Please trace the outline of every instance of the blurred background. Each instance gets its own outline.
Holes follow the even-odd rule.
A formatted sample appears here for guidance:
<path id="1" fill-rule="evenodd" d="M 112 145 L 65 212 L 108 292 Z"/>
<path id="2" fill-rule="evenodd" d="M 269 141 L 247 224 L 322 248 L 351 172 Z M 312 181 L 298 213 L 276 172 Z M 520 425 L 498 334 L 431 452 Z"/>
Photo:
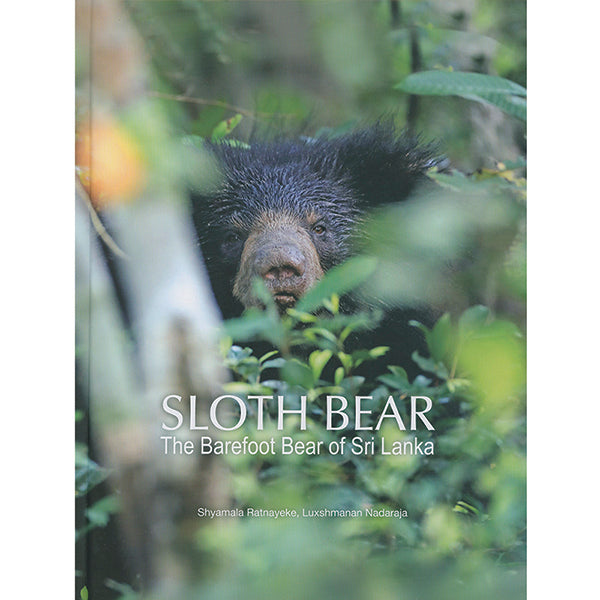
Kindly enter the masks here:
<path id="1" fill-rule="evenodd" d="M 526 83 L 526 4 L 519 0 L 391 1 L 158 1 L 76 0 L 76 163 L 77 556 L 76 597 L 339 598 L 427 598 L 525 597 L 525 240 L 526 152 L 525 112 L 514 108 Z M 205 139 L 250 143 L 254 135 L 339 133 L 383 117 L 434 142 L 449 159 L 449 172 L 431 174 L 432 187 L 415 199 L 370 219 L 368 253 L 379 261 L 363 292 L 393 308 L 427 303 L 446 316 L 424 332 L 430 355 L 415 357 L 422 374 L 412 381 L 398 368 L 358 382 L 351 364 L 365 359 L 342 352 L 341 330 L 323 323 L 335 341 L 314 340 L 315 360 L 302 366 L 312 374 L 300 381 L 286 362 L 276 376 L 262 367 L 267 362 L 235 346 L 235 326 L 224 337 L 189 218 L 189 190 L 214 184 L 214 167 L 202 146 Z M 436 401 L 436 457 L 308 458 L 278 459 L 266 464 L 249 456 L 224 461 L 160 455 L 160 402 L 165 395 L 197 393 L 202 402 L 235 384 L 236 393 L 250 394 L 259 389 L 297 394 L 335 384 L 349 394 L 377 388 L 376 403 L 388 394 L 427 394 Z M 407 507 L 409 519 L 293 520 L 196 519 L 195 507 Z M 293 325 L 250 315 L 245 323 L 260 339 L 279 331 L 276 343 L 283 361 L 293 361 L 281 351 L 295 335 Z M 411 76 L 433 72 L 489 75 L 493 89 L 471 89 L 460 79 L 439 89 Z M 318 357 L 336 367 L 335 381 L 324 382 L 314 367 Z M 316 413 L 309 439 L 329 439 Z"/>
<path id="2" fill-rule="evenodd" d="M 133 93 L 136 83 L 147 97 L 163 99 L 160 105 L 168 114 L 174 133 L 209 135 L 220 121 L 240 112 L 244 117 L 235 136 L 243 137 L 264 123 L 301 129 L 312 135 L 320 129 L 371 121 L 389 113 L 399 122 L 438 140 L 456 167 L 469 172 L 493 160 L 511 160 L 524 153 L 524 126 L 490 107 L 456 98 L 410 98 L 392 88 L 412 72 L 433 69 L 449 69 L 499 75 L 524 86 L 526 78 L 526 5 L 524 1 L 464 0 L 413 2 L 370 1 L 202 2 L 169 1 L 123 2 L 122 7 L 135 31 L 136 46 L 125 33 L 96 31 L 95 45 L 111 45 L 113 49 L 93 67 L 94 85 L 107 86 L 114 100 L 125 101 L 124 94 Z M 100 4 L 78 2 L 77 109 L 81 119 L 90 108 L 90 72 L 89 33 L 102 17 Z M 143 78 L 137 61 L 142 61 L 151 72 Z M 127 83 L 130 92 L 120 89 Z"/>

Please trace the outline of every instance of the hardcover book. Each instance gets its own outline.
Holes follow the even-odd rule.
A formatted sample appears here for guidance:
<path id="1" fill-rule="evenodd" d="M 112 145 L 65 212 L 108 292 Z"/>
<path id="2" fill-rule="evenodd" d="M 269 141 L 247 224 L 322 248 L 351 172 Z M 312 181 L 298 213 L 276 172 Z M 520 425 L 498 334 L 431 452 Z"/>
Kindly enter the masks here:
<path id="1" fill-rule="evenodd" d="M 82 599 L 377 598 L 524 598 L 526 569 L 526 342 L 526 124 L 525 2 L 385 0 L 195 1 L 77 0 L 76 5 L 76 597 Z"/>

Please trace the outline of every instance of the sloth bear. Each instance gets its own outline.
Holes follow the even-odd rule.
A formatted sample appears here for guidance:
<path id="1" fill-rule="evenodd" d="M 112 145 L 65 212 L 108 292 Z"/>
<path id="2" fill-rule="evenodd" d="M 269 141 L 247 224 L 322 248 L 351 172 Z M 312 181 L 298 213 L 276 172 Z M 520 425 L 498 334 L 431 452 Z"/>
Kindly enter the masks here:
<path id="1" fill-rule="evenodd" d="M 417 138 L 405 134 L 397 135 L 392 126 L 379 124 L 337 137 L 283 139 L 246 145 L 213 144 L 209 147 L 220 168 L 220 183 L 212 193 L 192 196 L 193 219 L 215 297 L 225 319 L 239 316 L 244 309 L 261 304 L 253 292 L 253 278 L 262 278 L 281 313 L 292 306 L 330 269 L 356 254 L 361 244 L 361 227 L 368 212 L 376 208 L 405 200 L 415 188 L 427 180 L 425 172 L 433 166 L 443 167 L 443 159 L 437 155 L 433 146 L 420 144 Z M 411 355 L 415 349 L 423 350 L 422 335 L 407 323 L 412 317 L 431 325 L 432 315 L 422 308 L 415 310 L 402 309 L 389 312 L 379 328 L 379 334 L 361 336 L 362 347 L 384 344 L 392 347 L 392 352 L 386 357 L 413 373 Z M 339 306 L 347 312 L 355 310 L 358 304 L 347 298 Z"/>
<path id="2" fill-rule="evenodd" d="M 262 278 L 282 313 L 290 307 L 330 269 L 351 257 L 360 245 L 360 225 L 369 210 L 406 199 L 416 186 L 425 181 L 425 172 L 431 167 L 441 165 L 442 159 L 436 155 L 432 146 L 420 144 L 415 137 L 396 134 L 392 128 L 379 124 L 339 137 L 326 137 L 254 143 L 249 147 L 226 144 L 210 145 L 221 171 L 220 185 L 212 194 L 194 195 L 192 203 L 193 219 L 215 296 L 225 318 L 239 316 L 244 309 L 259 304 L 252 291 L 252 280 L 256 277 Z"/>

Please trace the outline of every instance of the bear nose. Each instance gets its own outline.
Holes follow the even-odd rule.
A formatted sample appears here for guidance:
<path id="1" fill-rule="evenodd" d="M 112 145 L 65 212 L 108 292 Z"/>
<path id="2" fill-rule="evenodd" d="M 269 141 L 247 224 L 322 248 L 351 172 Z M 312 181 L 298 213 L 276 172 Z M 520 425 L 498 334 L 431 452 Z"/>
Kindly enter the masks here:
<path id="1" fill-rule="evenodd" d="M 297 268 L 291 265 L 286 264 L 279 267 L 276 266 L 271 268 L 263 275 L 264 279 L 270 280 L 277 279 L 288 279 L 295 276 L 297 277 L 301 275 L 300 274 Z"/>
<path id="2" fill-rule="evenodd" d="M 257 254 L 256 261 L 260 275 L 266 280 L 287 280 L 296 277 L 300 277 L 304 276 L 306 259 L 301 250 L 295 245 L 288 244 L 284 245 L 272 246 L 261 249 Z"/>

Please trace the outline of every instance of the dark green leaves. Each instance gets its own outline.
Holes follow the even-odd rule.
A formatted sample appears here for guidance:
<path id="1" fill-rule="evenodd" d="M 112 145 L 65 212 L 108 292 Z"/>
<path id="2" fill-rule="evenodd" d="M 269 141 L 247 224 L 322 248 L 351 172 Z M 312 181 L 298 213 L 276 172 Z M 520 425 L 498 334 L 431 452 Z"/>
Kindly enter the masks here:
<path id="1" fill-rule="evenodd" d="M 434 70 L 418 72 L 410 75 L 394 88 L 411 94 L 441 96 L 458 96 L 464 98 L 494 105 L 509 114 L 522 120 L 526 120 L 526 89 L 518 84 L 500 77 L 476 73 Z"/>

